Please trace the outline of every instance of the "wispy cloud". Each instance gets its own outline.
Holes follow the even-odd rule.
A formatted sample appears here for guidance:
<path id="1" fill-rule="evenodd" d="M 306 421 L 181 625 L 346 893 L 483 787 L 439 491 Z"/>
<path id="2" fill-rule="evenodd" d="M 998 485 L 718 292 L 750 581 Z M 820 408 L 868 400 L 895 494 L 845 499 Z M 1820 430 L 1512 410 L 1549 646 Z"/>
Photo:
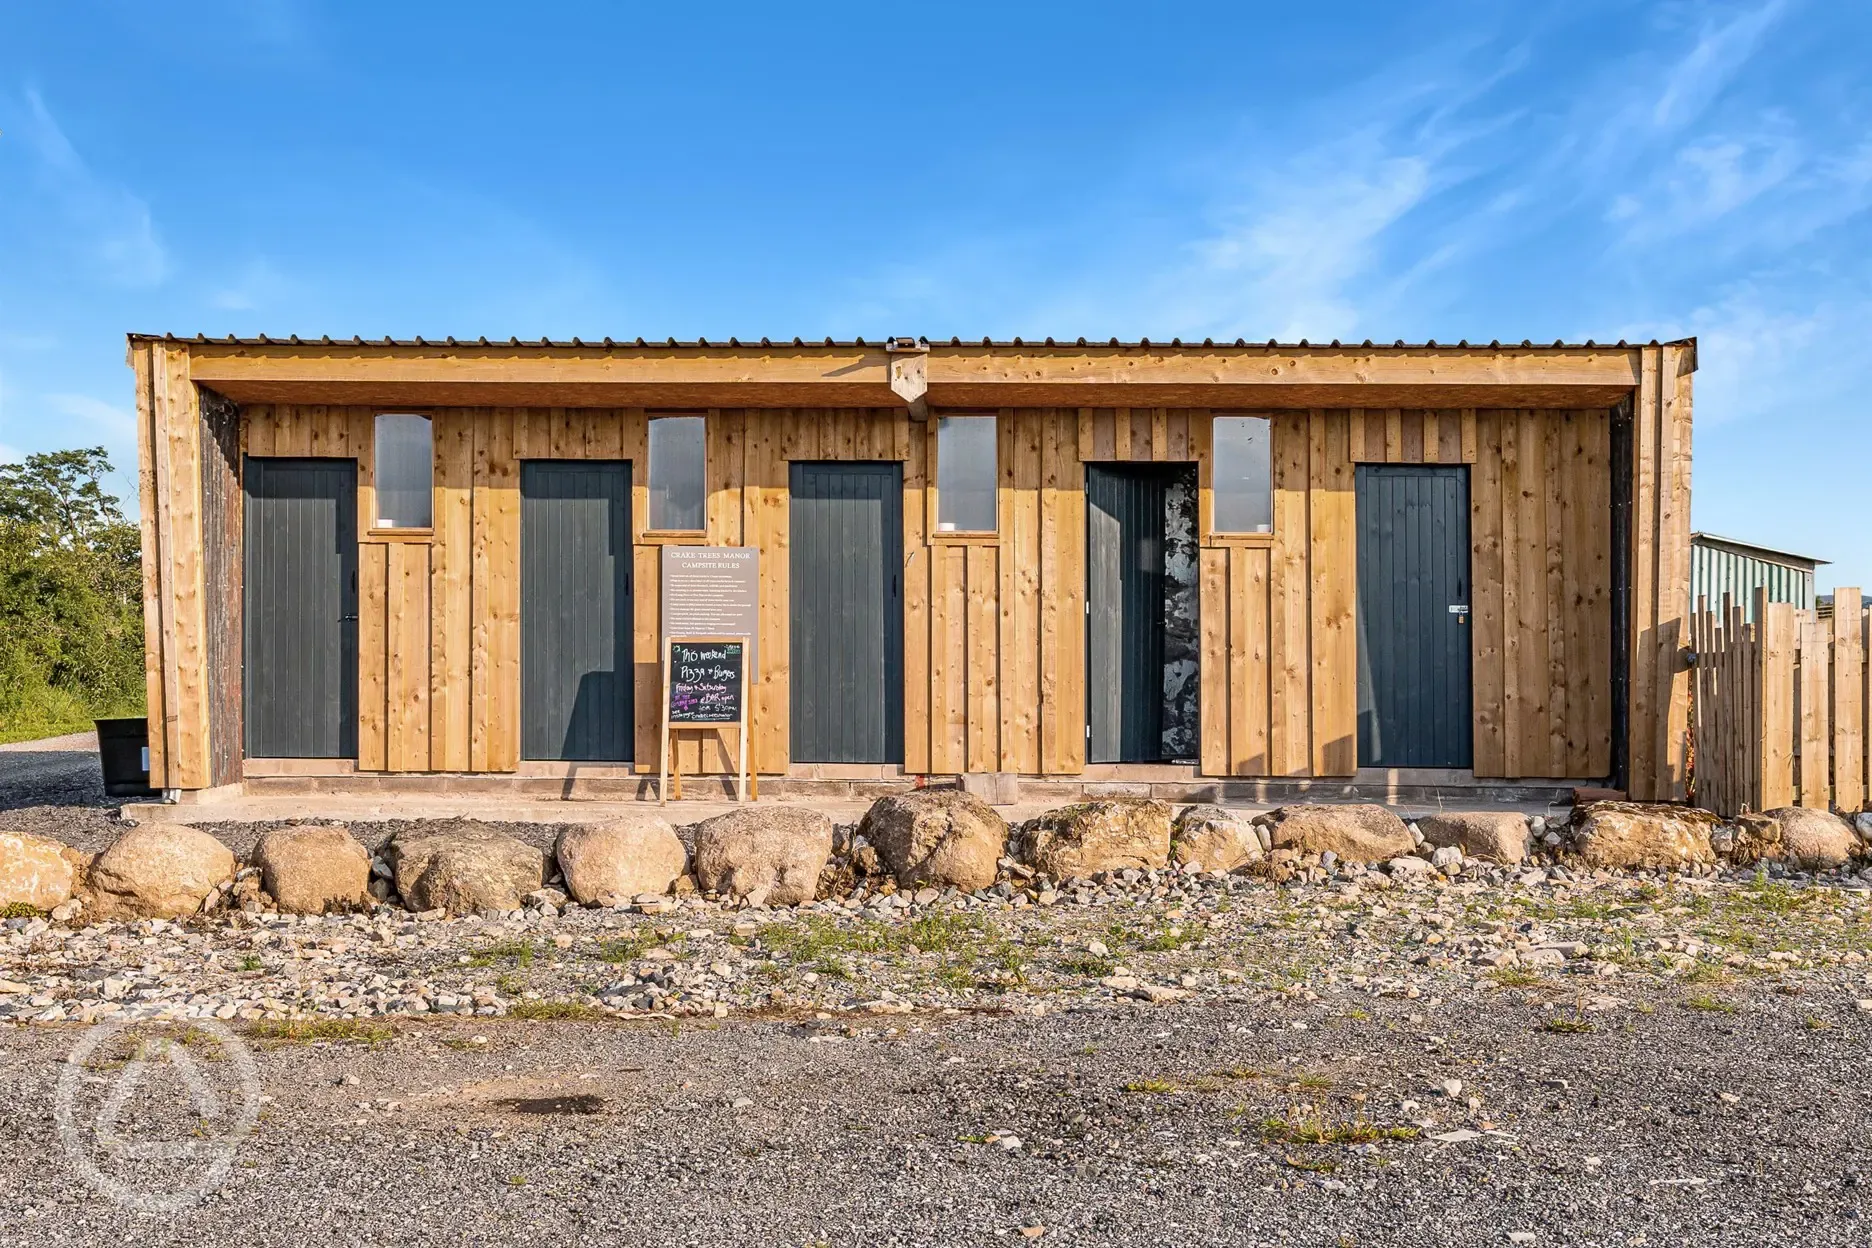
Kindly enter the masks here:
<path id="1" fill-rule="evenodd" d="M 264 258 L 247 263 L 227 284 L 215 288 L 208 296 L 208 303 L 216 309 L 230 311 L 255 311 L 277 302 L 288 292 L 288 284 L 282 273 Z"/>
<path id="2" fill-rule="evenodd" d="M 1661 90 L 1649 108 L 1649 121 L 1660 130 L 1678 129 L 1696 120 L 1752 57 L 1765 34 L 1787 7 L 1786 0 L 1771 0 L 1756 7 L 1743 9 L 1724 21 L 1706 21 L 1690 51 L 1668 69 Z"/>
<path id="3" fill-rule="evenodd" d="M 129 438 L 135 435 L 135 421 L 133 413 L 129 408 L 87 395 L 75 393 L 53 393 L 43 396 L 47 405 L 60 413 L 91 425 L 115 437 Z"/>
<path id="4" fill-rule="evenodd" d="M 25 91 L 26 117 L 23 134 L 39 161 L 39 171 L 46 189 L 56 197 L 69 229 L 70 242 L 86 260 L 94 273 L 115 284 L 140 288 L 160 284 L 171 271 L 167 252 L 159 237 L 148 205 L 143 199 L 95 172 L 83 159 L 38 92 L 30 88 Z"/>

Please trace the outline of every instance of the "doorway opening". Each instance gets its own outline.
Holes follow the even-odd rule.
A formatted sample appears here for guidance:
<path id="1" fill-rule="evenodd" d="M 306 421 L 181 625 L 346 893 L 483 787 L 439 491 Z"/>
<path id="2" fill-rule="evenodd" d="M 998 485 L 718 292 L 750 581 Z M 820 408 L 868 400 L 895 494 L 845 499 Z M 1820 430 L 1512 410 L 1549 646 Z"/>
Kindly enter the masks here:
<path id="1" fill-rule="evenodd" d="M 1200 751 L 1199 607 L 1196 465 L 1149 463 L 1087 466 L 1087 621 L 1088 763 L 1194 763 Z"/>

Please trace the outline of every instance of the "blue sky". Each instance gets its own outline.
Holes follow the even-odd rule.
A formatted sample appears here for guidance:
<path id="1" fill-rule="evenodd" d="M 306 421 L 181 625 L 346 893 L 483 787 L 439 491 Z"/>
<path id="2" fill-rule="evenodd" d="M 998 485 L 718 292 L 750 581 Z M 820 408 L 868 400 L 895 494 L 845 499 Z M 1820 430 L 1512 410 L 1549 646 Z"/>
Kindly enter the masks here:
<path id="1" fill-rule="evenodd" d="M 1603 340 L 1699 334 L 1694 521 L 1699 527 L 1834 559 L 1834 577 L 1872 585 L 1872 528 L 1859 520 L 1869 451 L 1864 335 L 1872 301 L 1872 5 L 1771 0 L 1729 4 L 1609 3 L 1278 6 L 1222 5 L 760 6 L 209 3 L 162 5 L 71 1 L 0 9 L 0 457 L 95 441 L 134 464 L 124 331 L 415 336 L 1084 336 Z"/>

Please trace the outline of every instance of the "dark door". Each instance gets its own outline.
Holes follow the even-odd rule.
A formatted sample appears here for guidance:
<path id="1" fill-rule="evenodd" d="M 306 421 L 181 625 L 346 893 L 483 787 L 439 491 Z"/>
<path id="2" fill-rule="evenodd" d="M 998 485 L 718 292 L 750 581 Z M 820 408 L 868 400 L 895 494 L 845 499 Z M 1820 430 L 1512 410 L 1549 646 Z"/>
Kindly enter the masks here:
<path id="1" fill-rule="evenodd" d="M 1470 566 L 1467 469 L 1459 466 L 1358 465 L 1356 481 L 1359 720 L 1359 765 L 1378 767 L 1468 768 L 1472 765 Z"/>
<path id="2" fill-rule="evenodd" d="M 1166 503 L 1173 470 L 1147 466 L 1087 467 L 1087 630 L 1088 762 L 1155 762 L 1164 760 L 1165 703 Z"/>
<path id="3" fill-rule="evenodd" d="M 632 559 L 630 502 L 631 468 L 629 461 L 526 461 L 521 464 L 521 609 L 522 757 L 537 760 L 631 761 L 634 747 Z"/>
<path id="4" fill-rule="evenodd" d="M 244 460 L 243 705 L 245 755 L 254 758 L 356 758 L 357 751 L 358 692 L 357 467 L 355 460 L 250 458 Z"/>
<path id="5" fill-rule="evenodd" d="M 790 561 L 790 758 L 797 762 L 899 763 L 903 759 L 902 660 L 902 472 L 899 463 L 796 463 L 791 464 Z"/>

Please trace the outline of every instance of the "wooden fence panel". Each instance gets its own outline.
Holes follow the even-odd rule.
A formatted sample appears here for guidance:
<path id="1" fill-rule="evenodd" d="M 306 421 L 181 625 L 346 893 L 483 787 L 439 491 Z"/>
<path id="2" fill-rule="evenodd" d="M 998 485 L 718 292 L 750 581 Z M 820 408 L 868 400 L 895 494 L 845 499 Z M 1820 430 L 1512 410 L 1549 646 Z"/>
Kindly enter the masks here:
<path id="1" fill-rule="evenodd" d="M 1699 659 L 1692 680 L 1693 791 L 1698 805 L 1725 816 L 1795 805 L 1854 814 L 1868 805 L 1868 709 L 1872 707 L 1872 674 L 1868 674 L 1868 617 L 1855 587 L 1837 591 L 1844 609 L 1829 618 L 1782 603 L 1768 603 L 1757 590 L 1752 623 L 1727 595 L 1716 611 L 1700 599 L 1690 621 L 1689 640 Z"/>

